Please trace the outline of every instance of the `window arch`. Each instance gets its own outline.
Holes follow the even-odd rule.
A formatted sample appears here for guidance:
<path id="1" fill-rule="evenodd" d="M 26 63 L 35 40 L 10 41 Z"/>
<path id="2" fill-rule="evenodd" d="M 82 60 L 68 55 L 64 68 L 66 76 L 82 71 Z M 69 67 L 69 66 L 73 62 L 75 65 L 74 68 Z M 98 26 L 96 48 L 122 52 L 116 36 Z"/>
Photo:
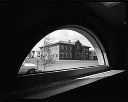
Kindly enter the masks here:
<path id="1" fill-rule="evenodd" d="M 68 30 L 72 30 L 77 32 L 81 34 L 87 38 L 90 42 L 94 48 L 96 52 L 97 58 L 98 56 L 98 61 L 99 65 L 104 65 L 109 66 L 109 64 L 106 52 L 102 44 L 98 38 L 95 34 L 96 33 L 94 33 L 90 30 L 84 27 L 76 25 L 67 25 L 60 28 L 60 29 L 64 30 L 64 29 Z"/>
<path id="2" fill-rule="evenodd" d="M 98 65 L 89 66 L 84 66 L 80 64 L 80 68 L 79 66 L 76 66 L 79 62 L 72 63 L 71 68 L 68 67 L 69 69 L 64 69 L 54 70 L 55 66 L 52 71 L 46 71 L 46 69 L 44 69 L 44 72 L 38 73 L 40 74 L 35 73 L 35 68 L 29 71 L 33 73 L 28 73 L 31 75 L 24 75 L 18 76 L 19 80 L 18 84 L 23 86 L 20 87 L 27 88 L 29 89 L 25 90 L 22 90 L 24 94 L 25 93 L 29 91 L 29 92 L 33 92 L 37 90 L 41 90 L 47 88 L 52 85 L 56 86 L 60 84 L 63 84 L 63 82 L 67 82 L 65 80 L 69 81 L 70 79 L 73 80 L 81 78 L 82 76 L 86 76 L 97 73 L 102 72 L 108 70 L 109 63 L 108 62 L 107 56 L 104 48 L 102 44 L 98 38 L 93 32 L 86 28 L 80 26 L 72 25 L 65 25 L 67 26 L 62 26 L 62 27 L 55 30 L 55 31 L 60 30 L 71 30 L 81 34 L 82 35 L 89 40 L 89 41 L 92 45 L 95 50 L 96 54 L 98 58 Z M 81 58 L 83 57 L 84 60 L 88 59 L 85 52 L 83 55 L 84 56 L 81 57 L 79 52 L 76 52 L 74 58 L 75 56 L 77 60 L 81 60 Z M 67 52 L 63 52 L 58 55 L 58 56 L 62 56 L 65 59 L 67 59 Z M 46 88 L 45 86 L 45 85 L 49 85 Z M 47 96 L 42 96 L 44 97 L 48 97 L 49 95 Z M 22 85 L 22 83 L 27 83 L 25 84 Z M 84 64 L 87 64 L 85 61 Z M 72 56 L 73 56 L 72 52 L 71 55 Z M 60 66 L 56 65 L 59 67 L 60 69 Z M 67 64 L 65 67 L 63 68 L 67 67 Z M 101 66 L 97 66 L 99 65 L 103 65 Z M 67 63 L 66 61 L 65 65 Z M 72 66 L 75 65 L 75 67 Z M 63 67 L 61 65 L 62 69 Z M 52 95 L 54 95 L 53 93 Z M 70 88 L 69 89 L 70 91 Z M 59 94 L 59 91 L 58 92 Z"/>
<path id="3" fill-rule="evenodd" d="M 36 59 L 34 59 L 26 60 L 27 56 L 25 59 L 25 60 L 27 63 L 24 62 L 21 67 L 18 73 L 21 74 L 32 74 L 27 72 L 33 69 L 37 71 L 35 73 L 41 72 L 45 72 L 58 70 L 63 71 L 63 69 L 65 69 L 69 70 L 73 68 L 85 68 L 89 66 L 96 66 L 98 61 L 98 65 L 102 65 L 109 66 L 109 65 L 106 53 L 104 48 L 97 36 L 90 30 L 86 28 L 80 26 L 74 25 L 65 25 L 67 26 L 63 26 L 55 30 L 49 34 L 41 40 L 41 44 L 45 42 L 45 40 L 50 40 L 49 36 L 53 34 L 56 34 L 55 31 L 58 34 L 59 31 L 68 31 L 75 32 L 73 36 L 77 33 L 77 34 L 82 35 L 82 37 L 87 39 L 93 47 L 94 48 L 94 52 L 96 52 L 96 55 L 92 54 L 93 57 L 91 58 L 94 60 L 99 60 L 95 63 L 96 62 L 92 62 L 91 65 L 88 61 L 87 63 L 82 61 L 83 60 L 90 60 L 91 57 L 89 55 L 89 48 L 92 48 L 90 47 L 85 45 L 81 45 L 81 44 L 77 37 L 77 39 L 74 44 L 76 45 L 73 45 L 69 42 L 64 43 L 65 41 L 60 41 L 57 43 L 50 43 L 50 45 L 39 47 L 42 54 L 41 53 L 41 57 L 38 57 L 38 55 Z M 74 51 L 72 49 L 73 56 L 70 58 L 68 54 L 69 54 L 69 51 L 67 49 L 67 47 L 71 44 L 73 47 Z M 66 62 L 67 61 L 62 62 L 62 64 L 61 64 L 57 62 L 61 60 L 69 60 L 72 62 Z M 57 50 L 50 50 L 51 47 L 56 47 L 59 49 Z M 65 45 L 62 47 L 66 47 L 66 48 L 63 52 L 61 49 L 61 48 L 63 44 Z M 34 67 L 28 67 L 24 64 L 29 64 Z M 55 55 L 58 54 L 59 56 L 55 58 Z M 70 64 L 72 63 L 73 63 L 71 60 L 74 60 L 74 63 L 75 64 Z M 75 60 L 78 60 L 80 61 L 76 63 Z M 85 51 L 83 51 L 83 49 L 85 46 Z M 32 58 L 36 58 L 34 56 L 35 56 L 33 52 L 34 57 Z M 64 38 L 62 36 L 62 38 L 61 40 Z M 79 49 L 76 47 L 80 47 Z M 82 64 L 79 63 L 81 62 Z M 67 64 L 68 63 L 69 63 L 69 65 Z M 66 63 L 66 66 L 63 65 L 65 65 Z M 33 49 L 31 50 L 33 51 Z M 62 53 L 64 54 L 61 54 Z M 95 57 L 97 58 L 94 58 Z M 55 63 L 56 62 L 58 63 Z M 32 65 L 33 64 L 35 65 Z"/>

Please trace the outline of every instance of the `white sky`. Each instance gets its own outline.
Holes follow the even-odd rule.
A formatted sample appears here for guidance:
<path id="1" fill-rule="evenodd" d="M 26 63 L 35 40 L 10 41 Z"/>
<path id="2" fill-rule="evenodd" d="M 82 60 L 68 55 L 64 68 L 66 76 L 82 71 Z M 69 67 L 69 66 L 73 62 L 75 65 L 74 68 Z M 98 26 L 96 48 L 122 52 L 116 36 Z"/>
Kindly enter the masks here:
<path id="1" fill-rule="evenodd" d="M 94 49 L 90 42 L 89 42 L 87 38 L 86 38 L 81 34 L 75 31 L 71 30 L 58 30 L 56 31 L 55 31 L 47 35 L 48 36 L 50 37 L 51 41 L 51 43 L 54 43 L 60 41 L 60 40 L 65 41 L 71 40 L 71 42 L 73 42 L 79 40 L 80 41 L 82 45 L 90 46 L 91 48 L 88 49 L 93 50 Z M 32 50 L 39 50 L 39 46 L 40 48 L 43 44 L 44 38 L 42 39 L 36 44 Z"/>

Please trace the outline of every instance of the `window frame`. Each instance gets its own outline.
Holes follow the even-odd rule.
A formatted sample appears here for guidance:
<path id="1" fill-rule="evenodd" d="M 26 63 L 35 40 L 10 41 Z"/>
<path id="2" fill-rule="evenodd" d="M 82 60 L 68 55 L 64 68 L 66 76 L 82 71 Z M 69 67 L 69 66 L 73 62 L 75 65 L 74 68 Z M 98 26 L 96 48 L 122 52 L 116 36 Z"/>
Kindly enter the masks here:
<path id="1" fill-rule="evenodd" d="M 64 26 L 64 27 L 61 27 L 61 29 L 59 29 L 60 31 L 61 29 L 63 30 L 63 29 L 69 29 L 70 30 L 70 29 L 75 31 L 78 32 L 78 33 L 83 34 L 79 32 L 78 30 L 76 30 L 77 27 L 78 27 L 79 30 L 83 30 L 84 31 L 82 27 L 80 29 L 79 26 L 76 26 L 74 27 L 74 25 L 66 26 L 66 27 Z M 105 59 L 102 51 L 103 49 L 102 50 L 100 46 L 103 44 L 99 45 L 98 41 L 96 40 L 96 38 L 95 38 L 96 36 L 95 37 L 91 35 L 91 33 L 93 34 L 93 32 L 90 31 L 90 32 L 86 29 L 85 32 L 87 32 L 96 42 L 99 47 L 99 48 L 101 52 L 103 57 L 103 56 L 104 62 L 106 66 L 106 62 L 105 62 Z M 66 51 L 66 53 L 65 52 L 63 58 L 69 58 Z M 67 50 L 67 46 L 65 45 L 63 47 L 66 47 L 65 49 Z M 86 50 L 86 48 L 83 49 Z M 80 46 L 78 46 L 79 48 Z M 107 65 L 108 67 L 109 65 Z M 78 56 L 75 56 L 78 57 Z M 71 28 L 70 27 L 71 27 Z M 74 28 L 75 28 L 75 29 Z M 95 35 L 95 34 L 94 34 Z M 94 38 L 95 38 L 95 39 Z M 98 39 L 98 38 L 97 38 Z M 62 46 L 61 46 L 62 47 Z M 77 46 L 76 46 L 77 47 Z M 31 51 L 32 52 L 32 51 Z M 85 57 L 85 56 L 84 56 Z M 85 59 L 85 58 L 84 59 Z"/>
<path id="2" fill-rule="evenodd" d="M 68 58 L 68 52 L 64 53 L 66 54 L 66 58 Z"/>
<path id="3" fill-rule="evenodd" d="M 81 34 L 87 38 L 91 43 L 92 40 L 93 43 L 91 44 L 97 46 L 99 50 L 95 49 L 96 50 L 98 51 L 96 52 L 101 52 L 99 53 L 101 54 L 96 56 L 100 58 L 97 58 L 100 59 L 101 58 L 100 62 L 99 59 L 98 61 L 100 65 L 105 65 L 109 67 L 109 63 L 106 52 L 102 44 L 99 39 L 94 32 L 89 29 L 79 25 L 67 25 L 63 26 L 57 29 L 63 30 L 67 29 L 65 30 L 72 30 L 77 32 Z M 84 34 L 86 35 L 83 35 Z"/>
<path id="4" fill-rule="evenodd" d="M 67 52 L 68 48 L 67 45 L 65 47 Z"/>
<path id="5" fill-rule="evenodd" d="M 87 69 L 85 68 L 81 69 L 83 68 L 77 68 L 73 69 L 75 68 L 65 70 L 51 71 L 43 73 L 34 74 L 28 75 L 18 76 L 19 82 L 18 84 L 21 85 L 19 84 L 24 83 L 25 80 L 27 84 L 34 84 L 36 83 L 37 85 L 37 81 L 39 82 L 43 81 L 46 82 L 47 85 L 47 82 L 48 81 L 49 83 L 49 81 L 48 79 L 47 81 L 46 80 L 45 78 L 52 79 L 52 78 L 54 79 L 53 82 L 57 81 L 59 80 L 55 80 L 59 77 L 55 77 L 56 75 L 62 77 L 61 79 L 60 77 L 60 80 L 64 80 L 66 78 L 68 79 L 72 77 L 77 77 L 84 74 L 85 76 L 85 74 L 88 75 L 96 73 L 102 72 L 106 70 L 108 70 L 109 64 L 110 63 L 106 62 L 105 61 L 104 65 L 94 66 L 90 66 L 95 68 L 88 68 L 87 66 Z M 104 59 L 104 62 L 106 59 L 104 57 L 106 53 L 104 54 L 102 50 L 103 47 L 102 44 L 99 44 L 99 41 L 96 40 L 99 38 L 94 38 L 96 37 L 89 32 L 92 32 L 86 29 L 85 31 L 96 41 L 99 47 L 101 52 Z M 68 26 L 64 26 L 60 28 L 58 28 L 59 30 L 62 29 L 67 29 L 71 30 L 70 29 L 75 31 L 78 32 L 78 31 L 74 28 L 76 28 L 80 29 L 84 31 L 84 28 L 74 25 L 66 25 Z M 48 74 L 49 78 L 45 76 L 47 76 Z M 61 73 L 64 75 L 64 76 L 61 75 Z M 79 32 L 81 35 L 82 33 Z M 73 73 L 71 74 L 69 74 L 69 73 Z M 65 54 L 64 52 L 63 54 Z M 66 73 L 67 73 L 68 73 L 67 75 Z M 37 78 L 38 80 L 36 80 Z M 64 57 L 65 59 L 65 56 Z M 85 70 L 86 69 L 86 72 Z M 102 46 L 102 48 L 101 47 Z"/>
<path id="6" fill-rule="evenodd" d="M 64 57 L 64 52 L 63 54 L 62 52 L 60 57 L 63 59 Z"/>
<path id="7" fill-rule="evenodd" d="M 25 97 L 23 96 L 27 94 L 25 93 L 30 93 L 30 95 L 35 91 L 37 90 L 38 91 L 42 89 L 48 88 L 52 88 L 50 87 L 47 88 L 47 87 L 48 85 L 49 84 L 53 86 L 54 85 L 54 88 L 58 86 L 55 85 L 51 83 L 59 83 L 64 82 L 71 79 L 71 80 L 74 79 L 79 78 L 90 75 L 96 74 L 101 72 L 108 71 L 108 66 L 89 66 L 92 67 L 96 67 L 94 68 L 76 68 L 78 69 L 73 68 L 69 70 L 69 69 L 61 71 L 59 71 L 59 70 L 55 72 L 53 71 L 37 74 L 26 75 L 22 76 L 18 76 L 18 84 L 21 85 L 22 85 L 22 89 L 14 92 L 9 93 L 9 94 L 14 96 L 15 97 L 22 97 L 20 96 Z M 20 85 L 19 87 L 21 87 Z M 34 94 L 36 94 L 35 92 Z M 23 84 L 24 83 L 26 84 Z M 27 88 L 29 89 L 26 89 Z"/>
<path id="8" fill-rule="evenodd" d="M 61 46 L 61 50 L 64 50 L 64 46 L 62 44 Z"/>
<path id="9" fill-rule="evenodd" d="M 72 51 L 72 47 L 70 45 L 70 51 Z"/>
<path id="10" fill-rule="evenodd" d="M 70 58 L 72 58 L 72 53 L 70 53 Z"/>

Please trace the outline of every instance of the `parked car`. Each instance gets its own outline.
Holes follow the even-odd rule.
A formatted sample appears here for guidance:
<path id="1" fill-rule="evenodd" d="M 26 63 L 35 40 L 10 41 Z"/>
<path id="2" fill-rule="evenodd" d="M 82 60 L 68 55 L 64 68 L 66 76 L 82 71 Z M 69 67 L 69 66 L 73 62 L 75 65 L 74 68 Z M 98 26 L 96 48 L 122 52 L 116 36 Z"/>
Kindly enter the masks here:
<path id="1" fill-rule="evenodd" d="M 38 70 L 37 67 L 37 65 L 32 63 L 26 63 L 24 62 L 21 67 L 18 74 L 32 74 L 42 72 L 42 70 Z"/>

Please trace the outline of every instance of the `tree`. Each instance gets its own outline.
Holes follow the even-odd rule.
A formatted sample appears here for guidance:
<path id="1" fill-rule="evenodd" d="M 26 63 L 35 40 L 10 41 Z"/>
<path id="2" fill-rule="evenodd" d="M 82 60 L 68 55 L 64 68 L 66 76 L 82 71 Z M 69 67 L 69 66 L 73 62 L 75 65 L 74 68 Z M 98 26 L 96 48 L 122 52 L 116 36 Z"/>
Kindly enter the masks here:
<path id="1" fill-rule="evenodd" d="M 56 62 L 53 60 L 53 55 L 50 47 L 49 46 L 51 43 L 51 38 L 48 36 L 47 35 L 44 39 L 42 50 L 42 57 L 44 69 L 45 72 L 45 69 L 48 65 L 54 63 L 52 62 Z"/>

